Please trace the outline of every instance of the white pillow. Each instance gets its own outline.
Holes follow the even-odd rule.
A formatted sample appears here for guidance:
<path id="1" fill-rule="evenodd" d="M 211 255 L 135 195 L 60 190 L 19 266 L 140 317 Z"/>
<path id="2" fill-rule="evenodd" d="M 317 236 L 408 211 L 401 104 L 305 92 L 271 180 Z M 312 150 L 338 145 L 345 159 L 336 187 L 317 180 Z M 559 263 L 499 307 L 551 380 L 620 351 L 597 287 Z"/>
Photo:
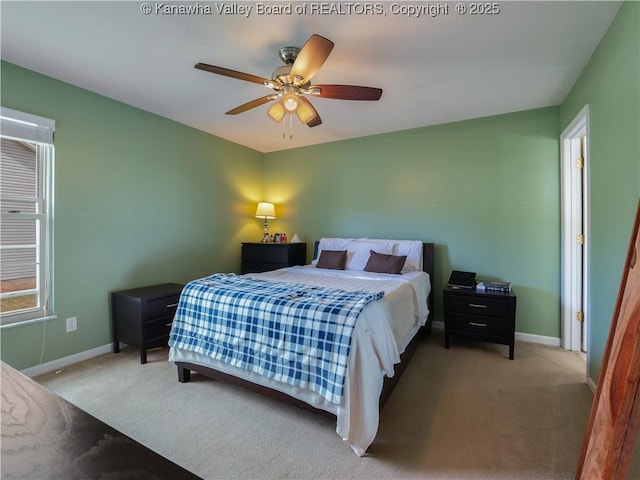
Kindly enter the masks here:
<path id="1" fill-rule="evenodd" d="M 382 240 L 357 239 L 351 241 L 346 244 L 347 256 L 347 261 L 346 270 L 354 270 L 363 271 L 369 259 L 371 250 L 383 254 L 394 254 L 396 245 L 394 241 Z"/>
<path id="2" fill-rule="evenodd" d="M 382 245 L 381 249 L 382 248 L 387 248 L 392 247 L 390 254 L 397 255 L 397 249 L 399 242 L 403 242 L 401 240 L 387 239 L 377 239 L 365 237 L 361 237 L 363 238 L 359 238 L 352 240 L 355 242 L 365 242 L 374 243 L 377 245 Z M 378 252 L 381 253 L 383 252 Z"/>
<path id="3" fill-rule="evenodd" d="M 414 240 L 375 239 L 365 238 L 356 239 L 355 241 L 363 241 L 381 243 L 387 245 L 391 243 L 395 246 L 392 252 L 377 252 L 380 253 L 387 253 L 395 255 L 407 255 L 407 259 L 401 273 L 413 271 L 422 271 L 423 267 L 423 242 Z"/>
<path id="4" fill-rule="evenodd" d="M 351 241 L 355 239 L 351 238 L 321 238 L 319 242 L 317 255 L 315 259 L 313 259 L 312 264 L 316 265 L 322 251 L 323 250 L 346 250 L 346 245 Z"/>
<path id="5" fill-rule="evenodd" d="M 396 255 L 406 255 L 407 257 L 405 264 L 401 272 L 422 271 L 423 267 L 423 242 L 421 241 L 399 240 L 401 241 L 397 241 Z"/>
<path id="6" fill-rule="evenodd" d="M 376 251 L 377 253 L 408 256 L 401 272 L 422 271 L 423 265 L 423 242 L 411 240 L 374 239 L 368 238 L 320 238 L 317 257 L 311 263 L 315 265 L 320 254 L 323 249 L 330 250 L 347 250 L 347 270 L 364 270 L 370 255 L 370 250 Z"/>

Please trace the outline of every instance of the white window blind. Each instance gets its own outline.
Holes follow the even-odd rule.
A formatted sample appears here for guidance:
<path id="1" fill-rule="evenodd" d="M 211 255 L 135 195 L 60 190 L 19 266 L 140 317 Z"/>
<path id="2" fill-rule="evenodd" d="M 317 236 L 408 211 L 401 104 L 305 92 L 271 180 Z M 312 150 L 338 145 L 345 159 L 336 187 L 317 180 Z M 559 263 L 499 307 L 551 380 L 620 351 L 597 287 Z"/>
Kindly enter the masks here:
<path id="1" fill-rule="evenodd" d="M 53 317 L 52 280 L 52 239 L 53 145 L 55 122 L 49 119 L 1 107 L 0 115 L 0 277 L 2 288 L 0 292 L 0 323 L 3 327 L 41 320 Z"/>
<path id="2" fill-rule="evenodd" d="M 35 143 L 46 144 L 52 145 L 53 141 L 55 126 L 55 121 L 50 119 L 14 110 L 4 107 L 0 107 L 0 134 L 4 137 L 17 139 Z"/>

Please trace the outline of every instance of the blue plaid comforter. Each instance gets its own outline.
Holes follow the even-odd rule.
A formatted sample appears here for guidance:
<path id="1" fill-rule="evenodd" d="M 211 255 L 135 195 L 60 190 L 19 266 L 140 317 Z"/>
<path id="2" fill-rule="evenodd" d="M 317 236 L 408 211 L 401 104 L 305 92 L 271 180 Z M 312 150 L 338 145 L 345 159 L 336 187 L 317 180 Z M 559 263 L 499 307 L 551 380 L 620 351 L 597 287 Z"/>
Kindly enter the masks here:
<path id="1" fill-rule="evenodd" d="M 358 316 L 366 305 L 383 297 L 385 292 L 350 291 L 268 280 L 230 274 L 216 274 L 188 283 L 183 289 L 169 339 L 169 346 L 199 353 L 288 384 L 312 390 L 334 404 L 341 403 L 352 334 Z"/>

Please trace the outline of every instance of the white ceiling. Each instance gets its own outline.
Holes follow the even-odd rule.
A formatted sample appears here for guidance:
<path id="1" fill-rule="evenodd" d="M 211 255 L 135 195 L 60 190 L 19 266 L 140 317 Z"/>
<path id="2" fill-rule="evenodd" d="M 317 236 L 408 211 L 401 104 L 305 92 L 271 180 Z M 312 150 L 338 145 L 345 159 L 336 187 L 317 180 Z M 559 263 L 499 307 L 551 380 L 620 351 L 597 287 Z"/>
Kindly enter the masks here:
<path id="1" fill-rule="evenodd" d="M 110 2 L 86 1 L 15 2 L 4 0 L 0 3 L 2 59 L 263 152 L 278 150 L 558 104 L 562 102 L 614 18 L 622 2 L 616 1 L 499 1 L 499 15 L 457 14 L 454 3 L 400 2 L 411 5 L 448 6 L 448 15 L 410 17 L 392 12 L 392 2 L 381 2 L 383 15 L 348 14 L 258 15 L 256 2 L 197 2 L 185 4 L 211 8 L 213 14 L 171 15 L 156 13 L 157 6 L 179 5 L 181 1 L 151 2 L 152 14 L 142 14 L 142 1 Z M 379 102 L 362 102 L 312 98 L 324 124 L 310 129 L 293 118 L 293 139 L 283 138 L 283 126 L 267 118 L 265 105 L 236 116 L 225 115 L 225 111 L 271 92 L 260 85 L 196 70 L 193 64 L 203 62 L 269 78 L 279 64 L 278 49 L 283 46 L 301 46 L 313 32 L 333 40 L 335 49 L 311 83 L 367 85 L 385 90 Z M 220 5 L 252 7 L 250 16 L 217 13 Z M 356 2 L 325 2 L 331 9 L 344 11 Z M 321 2 L 291 2 L 294 7 L 310 9 Z"/>

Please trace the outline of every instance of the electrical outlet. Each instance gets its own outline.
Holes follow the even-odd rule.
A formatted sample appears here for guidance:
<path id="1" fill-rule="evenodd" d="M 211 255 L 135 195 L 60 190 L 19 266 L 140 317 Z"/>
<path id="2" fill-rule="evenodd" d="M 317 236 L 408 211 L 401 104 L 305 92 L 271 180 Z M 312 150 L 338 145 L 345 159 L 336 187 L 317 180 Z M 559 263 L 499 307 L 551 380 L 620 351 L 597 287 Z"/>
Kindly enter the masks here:
<path id="1" fill-rule="evenodd" d="M 67 333 L 78 330 L 77 329 L 77 317 L 74 316 L 66 319 L 66 331 Z"/>

